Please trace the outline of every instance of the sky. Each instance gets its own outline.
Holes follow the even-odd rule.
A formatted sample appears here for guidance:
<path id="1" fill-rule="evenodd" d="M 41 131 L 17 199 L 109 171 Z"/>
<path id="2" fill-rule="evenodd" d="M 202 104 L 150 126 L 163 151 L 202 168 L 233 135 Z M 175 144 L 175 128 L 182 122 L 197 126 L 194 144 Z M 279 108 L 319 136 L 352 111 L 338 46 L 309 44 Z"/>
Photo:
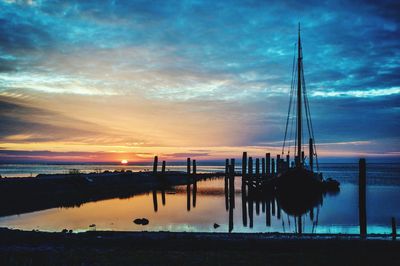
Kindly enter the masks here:
<path id="1" fill-rule="evenodd" d="M 124 159 L 131 161 L 147 161 L 156 155 L 168 161 L 178 161 L 190 157 L 200 160 L 210 160 L 241 156 L 243 150 L 254 156 L 261 156 L 267 152 L 280 153 L 285 128 L 294 51 L 297 35 L 297 24 L 301 23 L 304 71 L 319 157 L 352 159 L 362 157 L 396 161 L 400 155 L 400 3 L 396 1 L 203 1 L 196 0 L 168 1 L 77 1 L 0 0 L 0 162 L 43 161 L 116 161 Z"/>

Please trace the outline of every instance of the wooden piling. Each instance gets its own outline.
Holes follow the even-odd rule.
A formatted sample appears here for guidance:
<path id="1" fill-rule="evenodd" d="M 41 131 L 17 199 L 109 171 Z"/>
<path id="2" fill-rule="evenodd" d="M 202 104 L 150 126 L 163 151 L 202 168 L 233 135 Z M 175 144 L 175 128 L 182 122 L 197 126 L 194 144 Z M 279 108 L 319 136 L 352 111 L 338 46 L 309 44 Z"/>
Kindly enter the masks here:
<path id="1" fill-rule="evenodd" d="M 187 158 L 187 174 L 190 175 L 191 171 L 191 159 L 189 158 Z"/>
<path id="2" fill-rule="evenodd" d="M 397 234 L 396 222 L 395 217 L 393 217 L 391 218 L 392 230 L 392 239 L 395 240 L 396 240 Z"/>
<path id="3" fill-rule="evenodd" d="M 260 168 L 259 170 L 260 166 L 260 163 L 259 158 L 256 158 L 256 166 L 255 173 L 256 179 L 259 179 L 260 177 L 260 170 L 259 172 Z"/>
<path id="4" fill-rule="evenodd" d="M 280 156 L 278 153 L 276 160 L 276 172 L 278 175 L 281 171 L 281 163 Z"/>
<path id="5" fill-rule="evenodd" d="M 154 157 L 153 166 L 153 174 L 156 174 L 157 172 L 158 158 L 158 156 L 156 156 Z"/>
<path id="6" fill-rule="evenodd" d="M 193 160 L 192 164 L 193 162 L 193 171 L 192 169 L 193 175 L 197 175 L 196 174 L 197 169 L 196 160 Z"/>
<path id="7" fill-rule="evenodd" d="M 247 163 L 247 152 L 243 152 L 242 161 L 242 179 L 246 179 L 246 175 Z"/>
<path id="8" fill-rule="evenodd" d="M 290 156 L 288 153 L 286 156 L 286 170 L 289 170 L 290 166 Z"/>
<path id="9" fill-rule="evenodd" d="M 309 140 L 309 159 L 310 171 L 313 172 L 313 157 L 314 153 L 313 146 L 313 140 L 311 137 Z"/>
<path id="10" fill-rule="evenodd" d="M 162 161 L 162 173 L 164 174 L 165 173 L 166 165 L 166 161 Z"/>
<path id="11" fill-rule="evenodd" d="M 262 158 L 261 160 L 261 164 L 262 174 L 261 174 L 264 179 L 266 175 L 265 170 L 265 158 Z"/>
<path id="12" fill-rule="evenodd" d="M 248 177 L 251 179 L 253 179 L 253 161 L 252 157 L 249 157 L 248 166 Z"/>
<path id="13" fill-rule="evenodd" d="M 360 235 L 364 238 L 367 234 L 367 230 L 366 209 L 366 160 L 363 158 L 359 160 L 359 215 L 360 231 Z"/>
<path id="14" fill-rule="evenodd" d="M 271 172 L 271 158 L 270 153 L 266 153 L 266 175 L 269 176 Z"/>

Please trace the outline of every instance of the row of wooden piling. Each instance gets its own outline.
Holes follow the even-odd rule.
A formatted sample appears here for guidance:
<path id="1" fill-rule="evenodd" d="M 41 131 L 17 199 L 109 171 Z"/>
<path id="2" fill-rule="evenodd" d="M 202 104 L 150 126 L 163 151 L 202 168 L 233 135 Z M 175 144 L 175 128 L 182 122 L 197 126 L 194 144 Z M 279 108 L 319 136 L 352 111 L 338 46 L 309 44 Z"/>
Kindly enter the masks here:
<path id="1" fill-rule="evenodd" d="M 276 160 L 277 164 L 275 168 L 275 159 L 271 157 L 270 153 L 265 153 L 265 158 L 261 158 L 261 166 L 259 157 L 255 159 L 255 170 L 253 166 L 253 158 L 247 156 L 247 152 L 243 152 L 242 159 L 242 165 L 241 174 L 242 178 L 262 178 L 274 176 L 287 169 L 290 167 L 290 159 L 289 155 L 286 156 L 286 160 L 280 158 L 278 154 Z M 367 234 L 367 220 L 366 197 L 366 160 L 363 158 L 359 160 L 359 221 L 360 235 L 365 238 Z M 228 185 L 229 187 L 229 195 L 226 200 L 226 208 L 230 210 L 230 215 L 233 210 L 235 202 L 234 197 L 231 193 L 234 193 L 234 179 L 236 174 L 235 169 L 235 158 L 225 160 L 225 183 L 226 193 L 228 193 Z M 196 160 L 191 160 L 191 158 L 187 158 L 187 175 L 190 176 L 191 174 L 196 175 L 197 169 L 197 165 Z M 393 216 L 391 219 L 392 229 L 392 238 L 396 239 L 397 235 L 396 220 Z M 157 175 L 158 160 L 158 156 L 155 156 L 153 163 L 153 173 Z M 161 173 L 165 173 L 166 165 L 166 161 L 162 161 Z M 190 203 L 188 203 L 188 210 L 190 210 Z M 188 180 L 188 184 L 190 187 L 190 180 Z M 256 173 L 252 173 L 254 169 Z M 260 165 L 261 167 L 261 174 L 260 171 Z"/>
<path id="2" fill-rule="evenodd" d="M 286 160 L 282 158 L 279 154 L 274 158 L 272 158 L 270 153 L 266 153 L 264 158 L 258 158 L 248 157 L 247 152 L 243 152 L 242 159 L 242 163 L 241 176 L 251 178 L 255 177 L 256 178 L 265 178 L 272 177 L 280 173 L 281 173 L 290 168 L 290 156 L 288 155 L 286 156 Z M 235 159 L 226 159 L 225 166 L 225 173 L 228 169 L 229 161 L 235 168 Z"/>
<path id="3" fill-rule="evenodd" d="M 187 174 L 194 174 L 194 175 L 197 174 L 197 164 L 196 160 L 192 160 L 192 168 L 191 167 L 191 158 L 187 158 Z M 153 165 L 153 173 L 156 174 L 158 173 L 157 168 L 158 170 L 158 156 L 154 156 Z M 166 169 L 166 161 L 164 160 L 163 159 L 162 164 L 161 173 L 165 173 Z M 193 168 L 193 172 L 191 173 L 191 168 L 192 170 Z"/>

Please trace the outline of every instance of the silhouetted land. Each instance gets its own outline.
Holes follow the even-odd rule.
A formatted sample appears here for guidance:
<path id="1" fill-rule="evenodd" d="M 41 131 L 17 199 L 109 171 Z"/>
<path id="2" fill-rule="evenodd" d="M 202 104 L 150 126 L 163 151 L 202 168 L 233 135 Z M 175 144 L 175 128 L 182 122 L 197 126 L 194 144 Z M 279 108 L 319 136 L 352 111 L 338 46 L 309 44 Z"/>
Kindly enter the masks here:
<path id="1" fill-rule="evenodd" d="M 0 216 L 18 214 L 57 207 L 67 207 L 78 206 L 86 202 L 114 198 L 123 198 L 157 189 L 166 188 L 187 183 L 187 174 L 182 172 L 170 172 L 155 174 L 148 172 L 127 172 L 91 174 L 68 174 L 42 175 L 32 178 L 6 178 L 0 179 Z M 213 177 L 219 174 L 203 174 L 191 175 L 191 180 L 198 180 Z"/>
<path id="2" fill-rule="evenodd" d="M 28 232 L 4 229 L 0 229 L 0 265 L 188 265 L 224 265 L 228 264 L 237 265 L 360 265 L 400 265 L 400 241 L 380 240 L 362 240 L 355 236 L 322 236 L 317 237 L 306 235 L 301 236 L 289 234 L 232 234 L 220 233 L 216 234 L 208 233 L 126 232 L 90 232 L 74 234 L 34 232 Z"/>

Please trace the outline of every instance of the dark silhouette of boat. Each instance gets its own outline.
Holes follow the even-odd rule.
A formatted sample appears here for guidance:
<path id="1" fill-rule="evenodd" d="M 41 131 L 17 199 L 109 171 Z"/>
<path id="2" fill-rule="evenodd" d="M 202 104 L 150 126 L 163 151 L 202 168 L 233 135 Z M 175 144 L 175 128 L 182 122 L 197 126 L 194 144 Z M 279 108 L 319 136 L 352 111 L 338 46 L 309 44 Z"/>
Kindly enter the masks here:
<path id="1" fill-rule="evenodd" d="M 306 209 L 306 205 L 312 206 L 316 204 L 321 195 L 327 192 L 332 192 L 339 191 L 339 182 L 332 179 L 328 179 L 324 180 L 322 175 L 319 171 L 318 159 L 316 149 L 314 133 L 312 124 L 309 104 L 304 76 L 300 30 L 300 24 L 299 24 L 297 48 L 297 61 L 295 55 L 293 62 L 292 79 L 288 114 L 286 122 L 285 135 L 282 150 L 282 158 L 285 154 L 289 158 L 293 142 L 295 158 L 294 162 L 291 167 L 287 159 L 287 163 L 276 161 L 279 166 L 279 172 L 273 180 L 273 182 L 277 196 L 290 211 L 296 213 L 302 212 L 293 210 L 297 206 L 301 210 L 302 206 Z M 309 139 L 309 146 L 308 159 L 305 155 L 303 141 L 304 134 L 303 125 L 304 114 L 306 123 Z M 314 172 L 314 162 L 316 163 L 317 168 Z M 294 135 L 294 141 L 289 138 Z M 291 201 L 293 206 L 289 206 Z"/>

